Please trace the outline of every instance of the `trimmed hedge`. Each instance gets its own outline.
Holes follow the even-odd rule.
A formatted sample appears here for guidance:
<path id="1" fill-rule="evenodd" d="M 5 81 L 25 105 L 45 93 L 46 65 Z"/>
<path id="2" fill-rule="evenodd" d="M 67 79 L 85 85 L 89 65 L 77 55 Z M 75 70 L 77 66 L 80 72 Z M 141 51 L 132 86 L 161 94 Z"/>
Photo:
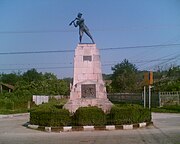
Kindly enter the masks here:
<path id="1" fill-rule="evenodd" d="M 108 116 L 108 124 L 122 125 L 123 124 L 130 124 L 142 122 L 150 122 L 151 120 L 151 111 L 149 109 L 145 109 L 142 107 L 138 105 L 127 105 L 125 106 L 113 106 L 111 110 L 109 115 Z"/>
<path id="2" fill-rule="evenodd" d="M 75 112 L 73 116 L 72 117 L 68 110 L 58 108 L 60 107 L 54 104 L 44 104 L 30 111 L 30 123 L 33 124 L 43 126 L 53 126 L 51 127 L 66 126 L 70 125 L 77 126 L 83 126 L 87 125 L 102 126 L 108 124 L 114 125 L 133 124 L 143 122 L 150 122 L 151 120 L 151 112 L 149 109 L 145 109 L 141 106 L 137 105 L 114 105 L 111 109 L 111 110 L 109 114 L 105 114 L 100 108 L 96 107 L 81 107 Z"/>
<path id="3" fill-rule="evenodd" d="M 102 111 L 103 110 L 97 107 L 80 107 L 75 113 L 73 117 L 73 121 L 74 125 L 82 126 L 85 125 L 96 125 L 94 126 L 105 125 L 106 123 L 106 116 L 104 112 Z"/>
<path id="4" fill-rule="evenodd" d="M 54 107 L 46 106 L 42 106 L 44 107 L 39 107 L 31 111 L 30 112 L 30 123 L 33 124 L 43 126 L 55 126 L 53 127 L 60 126 L 66 126 L 70 124 L 71 124 L 71 120 L 69 111 L 64 109 L 58 109 Z"/>

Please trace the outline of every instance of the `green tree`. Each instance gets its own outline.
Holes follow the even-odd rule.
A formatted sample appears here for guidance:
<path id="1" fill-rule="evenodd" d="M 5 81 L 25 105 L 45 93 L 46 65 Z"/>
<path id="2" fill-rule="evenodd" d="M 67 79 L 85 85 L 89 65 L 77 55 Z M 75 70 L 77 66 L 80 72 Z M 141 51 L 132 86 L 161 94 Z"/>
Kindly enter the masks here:
<path id="1" fill-rule="evenodd" d="M 0 81 L 7 84 L 15 85 L 17 81 L 18 82 L 21 78 L 21 77 L 20 73 L 14 73 L 6 74 L 2 73 L 0 76 Z"/>
<path id="2" fill-rule="evenodd" d="M 43 74 L 42 73 L 38 73 L 37 70 L 33 68 L 34 69 L 29 70 L 22 75 L 24 76 L 22 76 L 24 80 L 28 82 L 37 81 L 41 81 L 43 77 Z"/>
<path id="3" fill-rule="evenodd" d="M 67 81 L 63 80 L 59 80 L 59 93 L 62 95 L 69 95 L 70 91 L 70 85 Z"/>
<path id="4" fill-rule="evenodd" d="M 155 78 L 154 89 L 157 91 L 179 91 L 180 89 L 180 66 L 173 66 L 167 70 L 161 71 L 160 70 L 159 75 L 161 75 L 161 77 L 157 78 L 156 76 Z"/>
<path id="5" fill-rule="evenodd" d="M 43 75 L 43 79 L 50 80 L 56 80 L 57 79 L 56 75 L 55 75 L 52 73 L 45 72 Z"/>
<path id="6" fill-rule="evenodd" d="M 137 69 L 134 64 L 129 63 L 129 62 L 126 58 L 125 60 L 118 64 L 117 64 L 113 67 L 112 68 L 113 73 L 112 76 L 112 88 L 114 92 L 131 92 L 135 90 L 136 88 L 136 79 Z"/>
<path id="7" fill-rule="evenodd" d="M 167 76 L 171 78 L 172 80 L 172 78 L 175 79 L 180 79 L 180 66 L 174 66 L 176 67 L 171 67 L 168 71 Z"/>

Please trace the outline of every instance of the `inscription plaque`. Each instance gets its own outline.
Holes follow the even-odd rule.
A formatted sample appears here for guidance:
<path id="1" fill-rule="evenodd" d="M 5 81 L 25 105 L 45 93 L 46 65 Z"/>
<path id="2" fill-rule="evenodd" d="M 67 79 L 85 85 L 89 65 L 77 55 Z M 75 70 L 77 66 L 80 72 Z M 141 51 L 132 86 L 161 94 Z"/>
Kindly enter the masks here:
<path id="1" fill-rule="evenodd" d="M 83 61 L 92 61 L 92 56 L 83 56 Z"/>
<path id="2" fill-rule="evenodd" d="M 96 85 L 94 84 L 82 84 L 81 87 L 81 97 L 84 98 L 96 98 Z"/>

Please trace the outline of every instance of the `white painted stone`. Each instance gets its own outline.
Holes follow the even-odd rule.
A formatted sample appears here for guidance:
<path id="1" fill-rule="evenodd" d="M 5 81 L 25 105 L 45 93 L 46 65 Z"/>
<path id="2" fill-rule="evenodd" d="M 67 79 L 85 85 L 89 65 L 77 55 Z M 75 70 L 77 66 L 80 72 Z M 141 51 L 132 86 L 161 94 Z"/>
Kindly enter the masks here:
<path id="1" fill-rule="evenodd" d="M 47 132 L 51 132 L 51 127 L 45 127 L 45 131 Z"/>
<path id="2" fill-rule="evenodd" d="M 63 127 L 63 131 L 65 132 L 72 131 L 72 126 L 65 126 L 67 127 Z"/>
<path id="3" fill-rule="evenodd" d="M 28 127 L 34 129 L 38 129 L 39 126 L 37 125 L 28 125 Z"/>
<path id="4" fill-rule="evenodd" d="M 90 131 L 94 130 L 94 126 L 83 126 L 84 131 Z"/>
<path id="5" fill-rule="evenodd" d="M 106 128 L 106 130 L 115 130 L 115 125 L 107 125 Z"/>
<path id="6" fill-rule="evenodd" d="M 125 130 L 129 130 L 133 129 L 133 125 L 123 125 L 123 129 Z"/>
<path id="7" fill-rule="evenodd" d="M 139 123 L 139 127 L 145 127 L 146 125 L 146 123 L 144 121 L 143 123 Z"/>

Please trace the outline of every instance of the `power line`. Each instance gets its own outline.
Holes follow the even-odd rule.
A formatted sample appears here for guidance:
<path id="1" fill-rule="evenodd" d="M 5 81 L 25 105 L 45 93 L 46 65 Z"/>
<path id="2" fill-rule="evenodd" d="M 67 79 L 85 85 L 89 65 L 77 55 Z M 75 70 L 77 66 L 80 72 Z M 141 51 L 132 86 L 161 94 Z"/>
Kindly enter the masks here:
<path id="1" fill-rule="evenodd" d="M 75 30 L 36 30 L 38 31 L 32 30 L 28 30 L 30 31 L 0 31 L 0 34 L 31 34 L 36 33 L 34 34 L 39 33 L 53 33 L 68 32 L 75 32 Z"/>
<path id="2" fill-rule="evenodd" d="M 152 29 L 159 28 L 157 29 L 162 28 L 179 28 L 180 26 L 179 24 L 175 25 L 149 25 L 145 26 L 141 25 L 137 26 L 129 26 L 131 27 L 124 26 L 112 28 L 113 27 L 109 28 L 111 27 L 102 28 L 94 29 L 90 29 L 93 31 L 112 31 L 123 30 L 127 30 L 132 29 L 130 30 L 134 30 L 138 29 L 137 30 L 141 29 L 154 28 Z M 0 34 L 31 34 L 36 33 L 34 34 L 39 33 L 57 33 L 72 32 L 77 32 L 76 30 L 68 29 L 51 29 L 47 30 L 27 30 L 13 31 L 15 30 L 9 31 L 0 31 Z"/>
<path id="3" fill-rule="evenodd" d="M 10 55 L 23 54 L 37 54 L 50 53 L 59 53 L 70 52 L 74 52 L 74 50 L 56 50 L 52 51 L 35 51 L 21 52 L 4 52 L 0 53 L 0 55 Z"/>
<path id="4" fill-rule="evenodd" d="M 11 70 L 9 71 L 18 70 L 26 70 L 34 68 L 37 69 L 59 69 L 63 68 L 61 69 L 70 68 L 74 68 L 72 67 L 65 66 L 63 67 L 30 67 L 26 68 L 28 67 L 24 68 L 10 68 L 4 69 L 0 69 L 2 71 L 8 71 Z"/>
<path id="5" fill-rule="evenodd" d="M 99 49 L 103 51 L 110 50 L 115 50 L 130 49 L 136 49 L 149 48 L 153 48 L 160 47 L 165 48 L 171 46 L 180 46 L 180 44 L 179 43 L 176 43 L 172 44 L 162 44 L 152 45 L 136 46 L 131 46 L 119 47 L 103 48 Z M 0 55 L 10 55 L 25 54 L 38 54 L 53 53 L 63 53 L 74 52 L 74 50 L 54 50 L 50 51 L 31 51 L 23 52 L 25 51 L 19 52 L 1 52 Z"/>
<path id="6" fill-rule="evenodd" d="M 180 58 L 180 54 L 177 55 L 171 58 L 165 59 L 161 62 L 157 64 L 152 65 L 147 67 L 144 68 L 146 69 L 152 69 L 157 67 L 162 66 L 166 64 L 168 64 L 176 61 L 177 62 Z M 143 63 L 143 65 L 144 65 L 144 64 Z M 142 66 L 142 65 L 141 64 L 141 66 Z"/>
<path id="7" fill-rule="evenodd" d="M 178 44 L 165 44 L 151 45 L 137 46 L 131 46 L 123 47 L 109 48 L 103 48 L 99 50 L 113 50 L 126 49 L 135 49 L 139 48 L 137 49 L 142 48 L 151 48 L 162 47 L 175 46 L 180 46 L 180 44 L 176 43 Z"/>
<path id="8" fill-rule="evenodd" d="M 18 68 L 10 68 L 0 69 L 1 71 L 5 71 L 12 70 L 10 71 L 15 70 L 26 70 L 34 68 L 37 69 L 66 69 L 73 68 L 73 66 L 58 66 L 54 67 L 32 67 Z M 173 60 L 177 59 L 180 55 L 176 55 L 175 57 L 163 59 L 157 59 L 151 60 L 139 61 L 135 62 L 134 60 L 134 63 L 143 63 L 147 64 L 148 63 L 162 61 L 161 63 L 165 63 L 170 61 Z M 112 66 L 116 64 L 114 60 L 113 63 L 107 63 L 107 62 L 103 64 L 102 63 L 102 67 L 108 66 Z M 157 64 L 153 66 L 150 67 L 153 67 L 157 65 Z M 71 64 L 73 63 L 68 63 Z M 136 65 L 139 66 L 141 65 Z M 57 62 L 56 64 L 58 64 Z"/>

